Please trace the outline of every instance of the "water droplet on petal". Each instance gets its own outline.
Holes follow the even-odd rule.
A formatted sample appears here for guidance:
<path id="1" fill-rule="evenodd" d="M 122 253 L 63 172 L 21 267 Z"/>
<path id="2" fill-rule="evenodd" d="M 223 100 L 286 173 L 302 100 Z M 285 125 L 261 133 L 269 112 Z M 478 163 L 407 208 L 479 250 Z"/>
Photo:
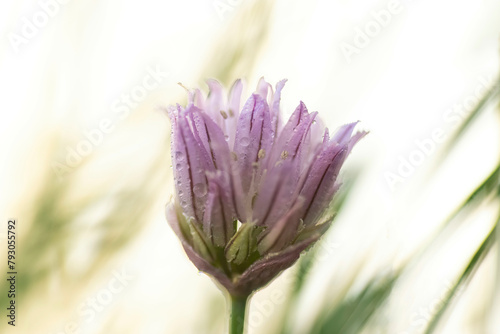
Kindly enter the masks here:
<path id="1" fill-rule="evenodd" d="M 250 143 L 250 139 L 248 137 L 244 137 L 240 139 L 240 145 L 244 147 L 248 146 Z"/>
<path id="2" fill-rule="evenodd" d="M 224 137 L 227 142 L 229 140 L 229 136 L 227 135 L 224 136 Z"/>
<path id="3" fill-rule="evenodd" d="M 202 183 L 198 183 L 194 185 L 193 192 L 196 196 L 201 197 L 205 196 L 207 193 L 207 189 L 206 184 Z"/>
<path id="4" fill-rule="evenodd" d="M 177 165 L 176 163 L 176 170 L 182 170 L 183 169 L 183 165 L 182 165 L 178 163 Z"/>
<path id="5" fill-rule="evenodd" d="M 177 161 L 181 161 L 184 160 L 185 156 L 183 152 L 179 151 L 176 151 L 175 154 L 175 158 Z"/>

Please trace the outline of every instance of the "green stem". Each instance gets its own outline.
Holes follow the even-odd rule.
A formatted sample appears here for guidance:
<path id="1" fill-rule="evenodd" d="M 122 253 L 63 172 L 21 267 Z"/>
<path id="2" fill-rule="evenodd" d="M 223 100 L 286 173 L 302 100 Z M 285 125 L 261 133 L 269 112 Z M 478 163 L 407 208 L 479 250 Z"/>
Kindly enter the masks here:
<path id="1" fill-rule="evenodd" d="M 249 296 L 231 296 L 230 299 L 231 306 L 230 323 L 230 334 L 243 334 L 244 332 L 245 321 L 246 307 Z"/>

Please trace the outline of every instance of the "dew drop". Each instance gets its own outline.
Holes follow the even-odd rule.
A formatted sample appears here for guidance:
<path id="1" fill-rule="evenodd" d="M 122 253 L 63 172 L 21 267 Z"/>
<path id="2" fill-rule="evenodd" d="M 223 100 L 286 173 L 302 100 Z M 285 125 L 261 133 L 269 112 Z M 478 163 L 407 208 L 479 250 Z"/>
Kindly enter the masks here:
<path id="1" fill-rule="evenodd" d="M 194 185 L 193 192 L 197 197 L 202 197 L 206 195 L 207 193 L 207 188 L 205 184 L 203 183 L 198 183 Z"/>
<path id="2" fill-rule="evenodd" d="M 183 152 L 179 151 L 176 151 L 175 153 L 175 157 L 177 161 L 181 161 L 184 160 L 185 157 Z"/>
<path id="3" fill-rule="evenodd" d="M 250 139 L 248 137 L 244 137 L 240 139 L 240 145 L 244 147 L 248 146 L 250 143 Z"/>
<path id="4" fill-rule="evenodd" d="M 187 203 L 187 202 L 183 200 L 182 199 L 181 204 L 182 207 L 186 207 Z"/>
<path id="5" fill-rule="evenodd" d="M 177 169 L 175 170 L 182 170 L 183 169 L 183 165 L 178 163 L 178 165 L 177 163 L 175 168 Z"/>
<path id="6" fill-rule="evenodd" d="M 229 136 L 227 135 L 224 136 L 224 137 L 227 142 L 229 140 Z"/>

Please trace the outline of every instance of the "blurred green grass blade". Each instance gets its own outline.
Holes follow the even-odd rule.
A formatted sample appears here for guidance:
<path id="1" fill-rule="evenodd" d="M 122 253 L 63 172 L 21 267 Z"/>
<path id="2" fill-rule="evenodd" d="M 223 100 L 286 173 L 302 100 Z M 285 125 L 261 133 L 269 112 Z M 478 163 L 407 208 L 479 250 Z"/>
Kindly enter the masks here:
<path id="1" fill-rule="evenodd" d="M 305 254 L 301 257 L 297 264 L 297 271 L 295 275 L 294 281 L 292 285 L 291 290 L 287 303 L 285 304 L 285 308 L 284 315 L 281 320 L 280 329 L 281 327 L 280 334 L 286 334 L 291 332 L 289 326 L 293 309 L 295 308 L 300 294 L 303 288 L 308 277 L 310 271 L 314 264 L 314 260 L 318 251 L 318 247 L 315 245 Z"/>
<path id="2" fill-rule="evenodd" d="M 166 183 L 164 168 L 165 164 L 163 156 L 159 156 L 158 160 L 145 170 L 143 175 L 138 176 L 145 181 L 136 186 L 126 187 L 111 198 L 114 204 L 112 210 L 98 221 L 89 225 L 77 226 L 76 222 L 86 211 L 110 198 L 106 188 L 95 189 L 81 199 L 75 200 L 69 209 L 67 203 L 68 194 L 78 186 L 72 175 L 68 175 L 61 183 L 51 171 L 44 176 L 44 183 L 33 202 L 26 203 L 26 210 L 32 211 L 32 217 L 23 221 L 25 228 L 18 236 L 19 240 L 17 251 L 21 260 L 17 270 L 23 274 L 18 277 L 17 286 L 19 293 L 16 299 L 23 303 L 38 291 L 46 291 L 51 278 L 58 277 L 62 279 L 59 290 L 63 296 L 71 289 L 72 294 L 64 301 L 69 304 L 85 286 L 82 282 L 87 282 L 135 238 L 146 224 L 152 205 L 157 197 L 162 185 Z M 69 258 L 75 242 L 83 237 L 88 237 L 88 231 L 93 231 L 95 254 L 89 264 L 77 273 L 68 270 Z M 0 305 L 7 303 L 7 294 L 1 294 Z M 0 330 L 4 324 L 0 324 Z"/>
<path id="3" fill-rule="evenodd" d="M 446 311 L 451 305 L 455 295 L 458 290 L 463 287 L 466 287 L 486 256 L 492 248 L 496 241 L 496 231 L 500 217 L 499 217 L 494 228 L 490 232 L 479 248 L 476 252 L 456 283 L 449 292 L 440 309 L 436 312 L 435 316 L 431 319 L 427 328 L 424 334 L 431 334 L 435 332 Z"/>
<path id="4" fill-rule="evenodd" d="M 303 287 L 309 273 L 314 263 L 314 259 L 317 252 L 318 247 L 314 247 L 309 250 L 309 252 L 304 255 L 299 262 L 298 268 L 292 290 L 292 296 L 298 296 Z"/>
<path id="5" fill-rule="evenodd" d="M 500 163 L 490 174 L 464 201 L 450 214 L 449 218 L 445 221 L 445 225 L 451 221 L 461 212 L 466 208 L 471 206 L 475 204 L 479 204 L 490 195 L 495 192 L 496 192 L 500 185 Z"/>
<path id="6" fill-rule="evenodd" d="M 473 209 L 476 205 L 480 205 L 487 197 L 496 192 L 500 189 L 500 163 L 497 166 L 471 194 L 453 211 L 443 223 L 442 227 L 432 239 L 432 240 L 436 240 L 447 230 L 452 227 L 450 224 L 459 214 L 463 212 L 467 209 Z"/>
<path id="7" fill-rule="evenodd" d="M 493 171 L 478 188 L 475 189 L 473 193 L 469 196 L 465 204 L 469 203 L 471 201 L 476 199 L 482 195 L 485 194 L 490 194 L 496 187 L 497 189 L 500 182 L 500 164 L 498 164 L 496 168 Z"/>
<path id="8" fill-rule="evenodd" d="M 248 77 L 252 74 L 260 52 L 264 46 L 270 30 L 272 14 L 275 1 L 263 0 L 258 0 L 248 5 L 242 4 L 237 14 L 233 17 L 227 26 L 224 33 L 215 47 L 215 53 L 210 57 L 205 69 L 205 73 L 199 77 L 206 78 L 216 78 L 227 87 L 231 85 L 235 79 L 240 78 Z"/>
<path id="9" fill-rule="evenodd" d="M 314 264 L 319 247 L 315 246 L 308 250 L 300 259 L 297 264 L 297 269 L 288 302 L 286 304 L 286 309 L 284 313 L 284 316 L 281 322 L 281 333 L 283 334 L 291 332 L 288 325 L 290 321 L 291 310 L 294 308 L 300 294 L 306 282 L 309 273 Z M 337 214 L 341 211 L 349 196 L 361 171 L 355 169 L 354 172 L 347 176 L 345 181 L 340 190 L 335 196 L 328 211 L 331 213 L 334 212 Z"/>
<path id="10" fill-rule="evenodd" d="M 468 210 L 471 211 L 478 206 L 492 194 L 497 192 L 496 196 L 499 197 L 498 192 L 500 189 L 500 163 L 481 184 L 454 210 L 442 224 L 442 226 L 434 233 L 426 247 L 421 249 L 424 251 L 433 247 L 431 245 L 438 243 L 444 235 L 448 235 L 451 229 L 457 228 L 457 224 L 453 223 L 460 213 L 464 213 Z M 459 223 L 464 221 L 464 219 L 456 220 Z"/>
<path id="11" fill-rule="evenodd" d="M 438 163 L 444 161 L 447 156 L 455 147 L 468 128 L 469 128 L 478 117 L 489 105 L 494 99 L 500 95 L 500 77 L 498 77 L 492 86 L 478 103 L 474 109 L 470 113 L 460 126 L 451 136 L 444 146 L 443 145 L 442 153 L 437 160 Z"/>
<path id="12" fill-rule="evenodd" d="M 361 332 L 372 318 L 380 311 L 388 298 L 400 275 L 398 274 L 392 274 L 381 278 L 374 278 L 356 295 L 343 301 L 337 305 L 330 311 L 325 312 L 319 316 L 310 332 L 312 334 L 357 334 Z"/>
<path id="13" fill-rule="evenodd" d="M 292 292 L 294 295 L 298 295 L 304 285 L 307 275 L 314 263 L 314 260 L 319 247 L 313 247 L 303 256 L 299 262 L 295 281 Z M 348 177 L 346 182 L 342 185 L 341 189 L 335 196 L 330 206 L 326 215 L 338 214 L 342 209 L 348 198 L 350 193 L 354 186 L 359 173 L 357 171 L 355 174 Z"/>

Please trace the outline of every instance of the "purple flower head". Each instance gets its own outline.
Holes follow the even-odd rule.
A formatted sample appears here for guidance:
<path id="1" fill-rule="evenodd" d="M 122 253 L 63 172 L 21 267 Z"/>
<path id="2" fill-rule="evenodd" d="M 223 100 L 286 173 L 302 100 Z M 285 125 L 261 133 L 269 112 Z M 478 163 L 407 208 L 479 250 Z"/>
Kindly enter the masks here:
<path id="1" fill-rule="evenodd" d="M 274 92 L 270 84 L 261 79 L 256 90 L 240 109 L 243 83 L 236 80 L 227 99 L 220 84 L 214 80 L 207 81 L 211 92 L 205 100 L 199 90 L 190 91 L 187 108 L 179 106 L 168 108 L 172 126 L 172 156 L 176 193 L 175 200 L 166 207 L 167 220 L 181 241 L 187 255 L 199 270 L 208 273 L 233 295 L 247 295 L 265 285 L 299 258 L 301 252 L 317 241 L 330 225 L 332 217 L 325 214 L 339 185 L 336 180 L 341 167 L 353 147 L 367 132 L 352 133 L 357 123 L 343 125 L 331 138 L 315 112 L 309 113 L 304 103 L 300 103 L 288 120 L 283 120 L 280 111 L 280 95 L 286 80 L 279 81 Z"/>

